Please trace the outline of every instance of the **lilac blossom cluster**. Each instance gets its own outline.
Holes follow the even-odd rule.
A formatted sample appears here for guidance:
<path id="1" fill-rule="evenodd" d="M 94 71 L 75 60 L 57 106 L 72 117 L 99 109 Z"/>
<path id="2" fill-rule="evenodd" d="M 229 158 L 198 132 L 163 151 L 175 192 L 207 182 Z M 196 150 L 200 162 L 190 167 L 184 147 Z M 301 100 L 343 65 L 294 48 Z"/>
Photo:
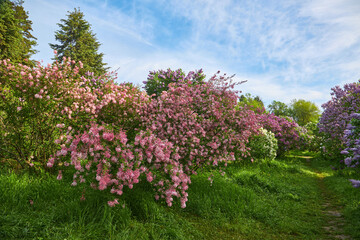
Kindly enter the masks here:
<path id="1" fill-rule="evenodd" d="M 352 167 L 354 168 L 359 166 L 360 164 L 360 113 L 352 113 L 350 116 L 352 119 L 344 132 L 344 133 L 345 144 L 346 148 L 340 152 L 343 154 L 346 156 L 344 162 L 348 167 Z"/>
<path id="2" fill-rule="evenodd" d="M 333 158 L 339 155 L 340 151 L 345 148 L 344 147 L 345 142 L 347 141 L 344 132 L 347 126 L 352 118 L 351 114 L 353 113 L 360 112 L 360 86 L 358 82 L 356 83 L 345 84 L 343 88 L 337 86 L 332 89 L 332 99 L 326 103 L 322 105 L 324 112 L 323 112 L 318 125 L 319 129 L 319 132 L 325 135 L 323 145 L 324 150 L 326 154 Z"/>
<path id="3" fill-rule="evenodd" d="M 350 179 L 349 180 L 354 188 L 360 188 L 360 180 Z"/>

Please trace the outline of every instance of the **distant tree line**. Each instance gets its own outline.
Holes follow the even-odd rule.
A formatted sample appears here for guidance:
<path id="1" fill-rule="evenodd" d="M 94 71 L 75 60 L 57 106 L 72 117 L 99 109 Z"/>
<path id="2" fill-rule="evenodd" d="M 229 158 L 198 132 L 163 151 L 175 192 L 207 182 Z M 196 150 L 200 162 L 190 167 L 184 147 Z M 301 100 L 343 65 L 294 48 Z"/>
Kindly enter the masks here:
<path id="1" fill-rule="evenodd" d="M 267 110 L 268 112 L 278 116 L 286 117 L 290 117 L 294 119 L 300 126 L 304 126 L 309 123 L 316 123 L 321 115 L 320 110 L 315 103 L 301 99 L 293 99 L 290 104 L 288 104 L 278 101 L 272 101 L 272 103 L 268 105 Z M 241 95 L 238 105 L 242 106 L 246 106 L 255 111 L 259 112 L 266 111 L 265 107 L 263 102 L 259 96 L 253 96 L 247 92 L 245 95 Z"/>

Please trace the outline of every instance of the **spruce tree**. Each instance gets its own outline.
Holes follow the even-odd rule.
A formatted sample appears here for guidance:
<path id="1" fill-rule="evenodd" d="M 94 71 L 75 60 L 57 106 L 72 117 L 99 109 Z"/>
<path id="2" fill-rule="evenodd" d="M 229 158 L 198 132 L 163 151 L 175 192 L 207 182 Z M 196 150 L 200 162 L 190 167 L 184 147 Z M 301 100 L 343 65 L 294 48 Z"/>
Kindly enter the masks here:
<path id="1" fill-rule="evenodd" d="M 29 58 L 37 51 L 32 48 L 36 45 L 36 38 L 31 34 L 32 28 L 32 22 L 28 18 L 28 13 L 24 9 L 22 5 L 24 1 L 18 1 L 14 2 L 9 0 L 0 0 L 0 59 L 9 59 L 16 63 L 20 63 L 28 65 L 34 65 L 34 61 L 29 61 Z"/>
<path id="2" fill-rule="evenodd" d="M 78 9 L 74 9 L 74 12 L 68 12 L 67 19 L 61 19 L 61 23 L 57 23 L 61 30 L 55 31 L 55 39 L 61 43 L 59 44 L 49 44 L 51 48 L 57 51 L 57 57 L 53 60 L 57 60 L 62 63 L 63 57 L 69 57 L 73 60 L 77 61 L 81 61 L 83 64 L 83 68 L 81 71 L 82 74 L 88 71 L 93 72 L 96 76 L 105 73 L 108 68 L 105 67 L 106 63 L 103 63 L 103 53 L 98 53 L 98 51 L 100 44 L 97 40 L 94 33 L 93 34 L 91 30 L 91 26 L 84 18 L 84 14 Z"/>

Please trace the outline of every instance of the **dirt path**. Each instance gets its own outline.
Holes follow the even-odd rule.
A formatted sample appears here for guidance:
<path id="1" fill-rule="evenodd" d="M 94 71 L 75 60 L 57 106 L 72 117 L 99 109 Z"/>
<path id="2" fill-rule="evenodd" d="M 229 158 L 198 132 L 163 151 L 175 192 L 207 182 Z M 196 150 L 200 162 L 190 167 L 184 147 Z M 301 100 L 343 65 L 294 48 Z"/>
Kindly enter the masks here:
<path id="1" fill-rule="evenodd" d="M 342 206 L 338 204 L 338 200 L 331 194 L 327 188 L 324 183 L 324 176 L 319 175 L 319 188 L 320 188 L 323 201 L 322 206 L 322 212 L 324 215 L 325 225 L 324 223 L 323 230 L 325 231 L 327 238 L 324 239 L 351 239 L 350 236 L 344 234 L 344 230 L 345 220 L 341 212 L 342 210 Z"/>
<path id="2" fill-rule="evenodd" d="M 322 199 L 322 204 L 321 204 L 324 222 L 323 230 L 325 237 L 323 240 L 338 239 L 353 239 L 344 233 L 345 220 L 342 214 L 342 207 L 335 195 L 331 193 L 324 183 L 325 176 L 320 172 L 316 171 L 318 175 L 318 183 L 319 189 L 321 193 Z M 303 157 L 306 158 L 306 162 L 310 165 L 311 157 Z"/>

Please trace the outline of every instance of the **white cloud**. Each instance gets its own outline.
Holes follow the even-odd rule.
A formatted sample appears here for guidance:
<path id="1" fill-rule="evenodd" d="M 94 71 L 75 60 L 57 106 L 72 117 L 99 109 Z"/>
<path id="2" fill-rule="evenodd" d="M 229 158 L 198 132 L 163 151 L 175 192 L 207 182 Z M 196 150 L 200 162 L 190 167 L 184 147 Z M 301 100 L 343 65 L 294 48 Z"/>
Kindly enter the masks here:
<path id="1" fill-rule="evenodd" d="M 326 93 L 321 87 L 307 86 L 300 86 L 296 83 L 290 84 L 282 84 L 277 81 L 274 81 L 275 77 L 273 76 L 253 76 L 241 77 L 237 76 L 236 78 L 239 82 L 247 78 L 247 82 L 237 87 L 244 93 L 251 93 L 252 95 L 259 96 L 264 102 L 265 106 L 269 105 L 273 100 L 280 101 L 286 103 L 290 103 L 294 99 L 300 99 L 309 100 L 315 103 L 320 107 L 324 100 L 328 98 L 328 93 L 330 92 L 330 88 Z"/>
<path id="2" fill-rule="evenodd" d="M 56 24 L 70 11 L 79 6 L 102 44 L 100 51 L 105 53 L 104 61 L 114 69 L 119 68 L 119 81 L 130 81 L 142 84 L 150 70 L 173 68 L 181 68 L 187 71 L 203 68 L 208 77 L 218 70 L 232 74 L 236 73 L 239 80 L 249 79 L 248 83 L 240 86 L 246 92 L 258 95 L 266 101 L 278 100 L 288 102 L 293 98 L 311 100 L 319 105 L 329 99 L 330 88 L 348 81 L 355 81 L 360 78 L 359 64 L 360 44 L 360 2 L 356 0 L 259 1 L 215 0 L 181 0 L 137 1 L 125 2 L 133 10 L 125 12 L 107 0 L 98 1 L 92 0 L 71 1 L 67 0 L 61 1 L 27 0 L 24 8 L 30 12 L 30 18 L 34 23 L 34 35 L 38 37 L 40 53 L 36 57 L 50 62 L 51 50 L 47 43 L 54 43 L 54 32 L 59 29 Z M 162 6 L 168 17 L 180 16 L 188 21 L 191 30 L 187 35 L 181 36 L 172 49 L 163 46 L 157 42 L 159 27 L 163 19 L 158 19 L 155 13 L 141 6 L 144 2 L 151 5 Z M 172 32 L 171 28 L 162 31 Z"/>

